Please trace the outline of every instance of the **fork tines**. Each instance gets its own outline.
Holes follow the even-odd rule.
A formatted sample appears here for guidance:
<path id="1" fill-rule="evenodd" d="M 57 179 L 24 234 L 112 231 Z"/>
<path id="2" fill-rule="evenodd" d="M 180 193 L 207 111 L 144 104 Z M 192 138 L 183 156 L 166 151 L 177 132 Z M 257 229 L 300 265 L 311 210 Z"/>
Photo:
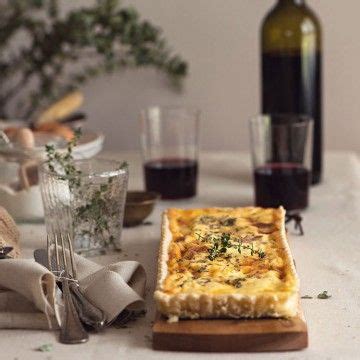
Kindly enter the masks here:
<path id="1" fill-rule="evenodd" d="M 70 234 L 68 232 L 66 235 L 54 233 L 47 235 L 47 250 L 49 270 L 59 277 L 66 277 L 72 279 L 77 280 L 77 274 L 72 243 Z"/>

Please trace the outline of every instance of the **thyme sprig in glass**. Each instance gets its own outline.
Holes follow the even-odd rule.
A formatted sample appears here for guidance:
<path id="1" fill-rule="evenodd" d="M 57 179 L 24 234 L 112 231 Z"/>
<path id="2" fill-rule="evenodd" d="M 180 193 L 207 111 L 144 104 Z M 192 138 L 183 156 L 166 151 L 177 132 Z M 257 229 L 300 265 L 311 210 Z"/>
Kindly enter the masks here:
<path id="1" fill-rule="evenodd" d="M 81 129 L 75 129 L 73 138 L 67 143 L 66 151 L 67 152 L 63 153 L 57 150 L 53 144 L 48 144 L 44 147 L 46 152 L 48 169 L 53 173 L 59 176 L 61 180 L 68 181 L 70 190 L 74 189 L 76 187 L 80 187 L 81 183 L 81 176 L 82 172 L 76 169 L 73 162 L 74 161 L 73 154 L 73 148 L 77 145 L 79 140 L 81 136 Z"/>
<path id="2" fill-rule="evenodd" d="M 74 200 L 74 207 L 72 211 L 73 215 L 73 226 L 75 233 L 78 233 L 77 228 L 79 228 L 78 224 L 86 224 L 86 226 L 81 228 L 79 236 L 89 236 L 93 235 L 108 238 L 110 243 L 115 240 L 111 233 L 111 219 L 114 219 L 118 213 L 118 207 L 113 202 L 118 200 L 112 198 L 112 193 L 111 188 L 114 178 L 109 176 L 106 183 L 100 184 L 93 189 L 89 188 L 89 184 L 84 182 L 86 178 L 81 170 L 77 168 L 74 161 L 73 150 L 76 146 L 81 136 L 81 129 L 75 131 L 73 139 L 67 143 L 66 151 L 64 152 L 57 150 L 54 145 L 46 145 L 47 164 L 49 171 L 56 175 L 59 179 L 67 182 L 68 184 L 71 196 Z M 124 161 L 116 170 L 126 169 L 129 165 Z"/>

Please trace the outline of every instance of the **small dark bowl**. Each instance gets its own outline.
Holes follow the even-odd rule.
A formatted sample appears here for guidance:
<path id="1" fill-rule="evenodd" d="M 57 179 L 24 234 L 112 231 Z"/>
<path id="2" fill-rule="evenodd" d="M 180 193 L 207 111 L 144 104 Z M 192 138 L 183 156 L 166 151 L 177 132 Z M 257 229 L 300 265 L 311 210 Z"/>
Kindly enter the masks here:
<path id="1" fill-rule="evenodd" d="M 137 191 L 128 191 L 127 195 L 125 207 L 124 222 L 124 227 L 129 227 L 136 226 L 142 224 L 145 219 L 151 214 L 154 208 L 156 201 L 160 198 L 159 194 L 155 192 Z"/>

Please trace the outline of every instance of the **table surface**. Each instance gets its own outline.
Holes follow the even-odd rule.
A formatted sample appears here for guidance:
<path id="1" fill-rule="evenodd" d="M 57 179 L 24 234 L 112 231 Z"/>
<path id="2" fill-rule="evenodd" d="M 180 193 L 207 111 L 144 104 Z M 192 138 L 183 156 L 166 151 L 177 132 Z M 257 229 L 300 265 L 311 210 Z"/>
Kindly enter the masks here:
<path id="1" fill-rule="evenodd" d="M 309 348 L 300 352 L 247 354 L 218 354 L 167 352 L 152 351 L 151 346 L 151 327 L 154 316 L 154 303 L 152 297 L 155 280 L 156 262 L 160 231 L 160 214 L 166 207 L 239 206 L 252 205 L 253 195 L 249 158 L 246 153 L 204 153 L 201 159 L 199 195 L 192 200 L 172 202 L 160 202 L 149 219 L 153 224 L 124 230 L 122 237 L 124 251 L 120 254 L 108 255 L 95 259 L 101 263 L 107 263 L 124 259 L 136 259 L 144 265 L 148 276 L 147 297 L 147 315 L 123 329 L 108 328 L 103 333 L 91 335 L 89 343 L 81 345 L 63 345 L 57 342 L 57 334 L 47 331 L 0 330 L 1 359 L 64 359 L 79 358 L 83 360 L 94 359 L 230 359 L 238 357 L 244 360 L 249 359 L 354 359 L 359 358 L 358 351 L 360 344 L 360 269 L 359 265 L 360 255 L 359 239 L 360 191 L 360 162 L 355 154 L 347 152 L 331 152 L 326 155 L 326 169 L 323 184 L 311 188 L 311 206 L 304 214 L 305 236 L 301 237 L 293 235 L 289 239 L 301 281 L 301 294 L 313 296 L 313 299 L 303 299 L 302 304 L 309 327 Z M 21 224 L 23 256 L 32 257 L 33 249 L 45 246 L 45 230 L 43 224 Z M 130 189 L 142 189 L 142 178 L 140 160 L 136 154 L 127 153 L 105 154 L 120 160 L 126 159 L 130 164 Z M 37 347 L 48 343 L 53 344 L 53 351 L 46 353 L 36 351 Z M 320 300 L 315 297 L 325 289 L 333 296 L 327 300 Z"/>

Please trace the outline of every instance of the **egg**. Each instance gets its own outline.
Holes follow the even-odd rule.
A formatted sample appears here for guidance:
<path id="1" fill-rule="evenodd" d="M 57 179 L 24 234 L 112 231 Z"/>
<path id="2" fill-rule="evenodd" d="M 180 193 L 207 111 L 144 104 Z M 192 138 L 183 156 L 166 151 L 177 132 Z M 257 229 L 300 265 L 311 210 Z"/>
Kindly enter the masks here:
<path id="1" fill-rule="evenodd" d="M 31 129 L 27 128 L 20 128 L 16 131 L 15 136 L 15 142 L 23 148 L 26 149 L 30 149 L 34 148 L 35 144 L 35 140 L 34 135 Z"/>

